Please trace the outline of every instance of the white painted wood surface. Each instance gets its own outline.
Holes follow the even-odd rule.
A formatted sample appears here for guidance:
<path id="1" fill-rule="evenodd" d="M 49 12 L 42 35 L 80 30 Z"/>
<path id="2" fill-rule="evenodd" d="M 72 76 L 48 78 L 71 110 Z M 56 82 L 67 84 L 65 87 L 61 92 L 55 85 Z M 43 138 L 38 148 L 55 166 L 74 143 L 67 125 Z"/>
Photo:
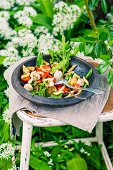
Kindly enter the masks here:
<path id="1" fill-rule="evenodd" d="M 18 117 L 23 121 L 23 131 L 22 140 L 21 153 L 20 170 L 29 170 L 29 162 L 30 150 L 32 134 L 32 130 L 33 126 L 40 127 L 60 126 L 66 125 L 66 124 L 60 121 L 50 118 L 41 118 L 39 117 L 37 118 L 27 114 L 25 111 L 21 111 L 21 110 L 17 112 Z M 96 136 L 94 137 L 87 138 L 75 139 L 68 141 L 67 145 L 68 144 L 72 143 L 74 141 L 78 142 L 81 141 L 98 142 L 96 143 L 101 144 L 102 147 L 101 148 L 102 155 L 104 159 L 107 169 L 108 170 L 113 170 L 113 168 L 108 154 L 103 139 L 103 123 L 101 122 L 109 121 L 113 120 L 113 112 L 109 112 L 111 113 L 102 113 L 100 116 L 99 121 L 96 126 Z M 50 141 L 51 142 L 41 143 L 36 144 L 36 146 L 41 145 L 44 147 L 53 146 L 57 145 L 57 143 Z"/>

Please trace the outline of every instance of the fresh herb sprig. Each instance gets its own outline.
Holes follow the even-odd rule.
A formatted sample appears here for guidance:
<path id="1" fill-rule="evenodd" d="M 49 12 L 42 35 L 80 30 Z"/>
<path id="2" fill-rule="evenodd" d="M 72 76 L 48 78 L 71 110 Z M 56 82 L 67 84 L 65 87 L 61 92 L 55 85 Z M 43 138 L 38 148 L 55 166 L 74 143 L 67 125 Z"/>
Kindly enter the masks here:
<path id="1" fill-rule="evenodd" d="M 65 73 L 69 65 L 69 61 L 71 57 L 71 52 L 70 54 L 71 47 L 70 49 L 69 41 L 66 42 L 66 39 L 64 35 L 62 37 L 62 41 L 60 41 L 60 50 L 59 52 L 55 52 L 51 50 L 49 50 L 49 52 L 51 56 L 51 63 L 56 62 L 58 62 L 58 65 L 54 66 L 52 69 L 51 73 L 53 74 L 56 70 L 60 69 L 64 72 L 62 73 Z"/>

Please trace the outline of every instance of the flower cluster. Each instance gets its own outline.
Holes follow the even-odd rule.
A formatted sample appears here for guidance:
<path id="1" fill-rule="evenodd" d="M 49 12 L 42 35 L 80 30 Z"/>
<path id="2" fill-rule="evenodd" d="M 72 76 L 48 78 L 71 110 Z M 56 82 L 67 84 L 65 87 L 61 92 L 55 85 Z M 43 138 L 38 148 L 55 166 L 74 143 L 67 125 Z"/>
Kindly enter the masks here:
<path id="1" fill-rule="evenodd" d="M 0 8 L 5 9 L 5 10 L 9 9 L 14 6 L 15 0 L 0 0 Z"/>
<path id="2" fill-rule="evenodd" d="M 22 11 L 18 11 L 14 16 L 14 18 L 18 20 L 18 23 L 26 26 L 29 27 L 32 25 L 32 19 L 31 21 L 30 16 L 36 16 L 37 14 L 36 10 L 34 8 L 30 7 L 25 7 Z"/>
<path id="3" fill-rule="evenodd" d="M 59 41 L 56 39 L 55 39 L 53 35 L 49 33 L 48 32 L 45 36 L 45 34 L 41 34 L 38 40 L 38 52 L 45 54 L 49 54 L 49 51 L 48 50 L 50 49 L 54 51 L 59 51 Z"/>
<path id="4" fill-rule="evenodd" d="M 36 1 L 34 0 L 16 0 L 16 3 L 19 5 L 29 5 L 34 2 Z"/>
<path id="5" fill-rule="evenodd" d="M 49 158 L 48 165 L 51 167 L 54 165 L 53 160 L 51 157 L 50 159 L 51 155 L 48 151 L 44 151 L 44 155 L 48 158 Z"/>
<path id="6" fill-rule="evenodd" d="M 7 39 L 11 39 L 14 35 L 15 37 L 16 31 L 12 30 L 12 29 L 9 25 L 8 20 L 10 17 L 9 13 L 6 11 L 1 11 L 0 14 L 0 34 L 2 38 Z"/>
<path id="7" fill-rule="evenodd" d="M 89 154 L 87 151 L 86 152 L 84 148 L 82 148 L 81 147 L 80 152 L 86 154 L 88 156 L 90 156 L 90 152 Z"/>
<path id="8" fill-rule="evenodd" d="M 4 123 L 10 124 L 10 114 L 9 109 L 5 109 L 3 112 L 2 116 L 4 121 L 6 122 Z"/>
<path id="9" fill-rule="evenodd" d="M 60 2 L 55 4 L 54 9 L 56 13 L 53 17 L 53 20 L 52 25 L 54 26 L 53 30 L 53 34 L 56 36 L 57 36 L 59 32 L 61 35 L 64 34 L 64 31 L 68 30 L 73 28 L 75 22 L 77 21 L 78 17 L 80 17 L 81 13 L 81 12 L 80 8 L 76 5 L 72 5 L 68 6 L 67 4 L 62 1 Z"/>
<path id="10" fill-rule="evenodd" d="M 15 4 L 20 5 L 29 5 L 37 0 L 0 0 L 0 8 L 6 10 L 10 9 L 10 8 L 14 7 Z"/>
<path id="11" fill-rule="evenodd" d="M 48 29 L 46 27 L 42 26 L 38 26 L 35 30 L 35 34 L 38 36 L 41 34 L 47 34 L 48 33 Z"/>
<path id="12" fill-rule="evenodd" d="M 0 146 L 0 159 L 2 159 L 3 158 L 8 160 L 9 159 L 13 157 L 14 155 L 15 150 L 13 146 L 9 143 L 2 143 Z"/>
<path id="13" fill-rule="evenodd" d="M 6 57 L 3 63 L 5 67 L 6 67 L 12 64 L 16 61 L 19 60 L 20 56 L 19 58 L 18 50 L 13 47 L 7 47 L 6 49 L 2 50 L 0 50 L 0 56 L 6 56 Z"/>

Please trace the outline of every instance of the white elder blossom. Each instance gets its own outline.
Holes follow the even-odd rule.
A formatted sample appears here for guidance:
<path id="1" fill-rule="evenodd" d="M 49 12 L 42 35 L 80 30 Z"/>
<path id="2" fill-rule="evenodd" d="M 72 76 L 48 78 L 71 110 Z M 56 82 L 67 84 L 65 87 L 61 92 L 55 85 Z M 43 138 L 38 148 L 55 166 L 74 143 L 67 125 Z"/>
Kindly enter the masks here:
<path id="1" fill-rule="evenodd" d="M 49 54 L 49 51 L 48 50 L 50 49 L 54 51 L 59 51 L 59 41 L 58 40 L 54 38 L 54 36 L 49 33 L 48 32 L 45 36 L 45 34 L 41 34 L 38 40 L 38 52 L 40 52 L 44 54 Z"/>
<path id="2" fill-rule="evenodd" d="M 84 148 L 82 148 L 81 147 L 80 152 L 86 154 L 88 156 L 90 156 L 90 152 L 89 154 L 87 151 L 86 152 Z"/>
<path id="3" fill-rule="evenodd" d="M 62 1 L 60 2 L 56 4 L 55 3 L 54 9 L 56 12 L 53 17 L 52 25 L 54 26 L 53 31 L 53 33 L 56 37 L 58 34 L 58 33 L 62 35 L 63 33 L 64 35 L 64 31 L 68 30 L 73 28 L 75 22 L 77 21 L 78 17 L 80 17 L 81 13 L 81 9 L 76 5 L 72 5 L 68 6 L 65 2 Z"/>
<path id="4" fill-rule="evenodd" d="M 8 11 L 0 11 L 0 18 L 4 18 L 6 21 L 9 20 L 10 16 Z"/>
<path id="5" fill-rule="evenodd" d="M 20 5 L 29 5 L 37 0 L 16 0 L 16 3 Z"/>
<path id="6" fill-rule="evenodd" d="M 5 9 L 5 10 L 9 9 L 14 6 L 15 0 L 0 0 L 0 8 Z"/>
<path id="7" fill-rule="evenodd" d="M 23 7 L 25 8 L 21 11 L 18 11 L 14 16 L 14 18 L 18 20 L 18 23 L 26 26 L 29 27 L 32 25 L 32 19 L 31 21 L 30 16 L 36 16 L 37 14 L 36 10 L 34 8 L 30 7 Z"/>
<path id="8" fill-rule="evenodd" d="M 51 155 L 48 151 L 44 151 L 44 155 L 48 157 L 52 156 Z"/>
<path id="9" fill-rule="evenodd" d="M 16 33 L 16 31 L 12 30 L 13 29 L 9 27 L 9 23 L 8 22 L 5 18 L 1 17 L 0 18 L 0 34 L 3 38 L 4 36 L 4 39 L 11 39 Z"/>
<path id="10" fill-rule="evenodd" d="M 22 47 L 22 54 L 24 57 L 29 56 L 30 56 L 34 55 L 33 50 L 36 46 L 37 48 L 37 41 L 38 41 L 37 39 L 31 31 L 31 30 L 25 28 L 20 30 L 19 30 L 17 34 L 18 35 L 11 39 L 13 40 L 7 44 L 7 47 L 11 47 L 12 46 L 16 48 L 18 47 Z"/>
<path id="11" fill-rule="evenodd" d="M 8 159 L 13 157 L 14 155 L 15 150 L 13 146 L 11 145 L 13 144 L 7 143 L 2 143 L 0 146 L 0 159 L 5 158 L 3 159 Z"/>
<path id="12" fill-rule="evenodd" d="M 53 160 L 51 157 L 49 161 L 48 160 L 48 165 L 50 165 L 50 167 L 54 165 Z"/>
<path id="13" fill-rule="evenodd" d="M 46 27 L 42 26 L 38 26 L 35 30 L 35 34 L 38 35 L 43 34 L 41 33 L 46 34 L 48 33 L 48 29 Z"/>
<path id="14" fill-rule="evenodd" d="M 9 48 L 2 50 L 0 50 L 0 56 L 6 56 L 5 60 L 4 60 L 3 64 L 5 67 L 9 66 L 15 62 L 16 61 L 20 59 L 20 57 L 17 50 L 13 47 L 9 47 Z"/>
<path id="15" fill-rule="evenodd" d="M 5 109 L 3 112 L 2 116 L 4 121 L 6 122 L 4 123 L 10 124 L 10 114 L 9 109 Z"/>

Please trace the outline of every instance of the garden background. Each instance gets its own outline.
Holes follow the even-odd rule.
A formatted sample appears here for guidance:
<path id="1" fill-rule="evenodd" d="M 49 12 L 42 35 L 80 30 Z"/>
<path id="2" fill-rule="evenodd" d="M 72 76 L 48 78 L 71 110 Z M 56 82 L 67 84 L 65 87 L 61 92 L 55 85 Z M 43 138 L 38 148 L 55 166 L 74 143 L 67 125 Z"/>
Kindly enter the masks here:
<path id="1" fill-rule="evenodd" d="M 10 117 L 8 101 L 9 92 L 8 91 L 8 86 L 4 78 L 3 73 L 9 66 L 21 58 L 29 56 L 37 56 L 39 52 L 43 54 L 48 54 L 50 49 L 56 52 L 60 50 L 59 41 L 61 41 L 63 34 L 70 45 L 72 55 L 79 57 L 90 56 L 94 59 L 97 58 L 102 62 L 97 69 L 102 75 L 109 67 L 108 80 L 109 84 L 113 87 L 113 10 L 113 4 L 112 0 L 69 0 L 65 1 L 49 0 L 0 0 L 0 170 L 16 170 L 16 166 L 19 167 L 20 151 L 15 149 L 15 145 L 21 145 L 21 132 L 20 136 L 12 140 L 9 132 Z M 71 126 L 65 126 L 63 127 L 39 128 L 33 128 L 33 136 L 31 150 L 30 165 L 30 169 L 39 170 L 75 170 L 76 166 L 80 170 L 106 170 L 106 168 L 100 152 L 100 146 L 96 144 L 78 142 L 80 143 L 75 142 L 71 145 L 66 145 L 66 142 L 72 138 L 93 136 L 95 133 L 95 129 L 91 134 Z M 108 123 L 104 123 L 104 140 L 108 150 L 110 157 L 113 163 L 113 123 L 112 121 Z M 58 146 L 46 148 L 39 147 L 35 147 L 34 142 L 42 142 L 53 140 L 57 142 Z M 65 142 L 58 142 L 61 140 L 65 140 Z"/>

